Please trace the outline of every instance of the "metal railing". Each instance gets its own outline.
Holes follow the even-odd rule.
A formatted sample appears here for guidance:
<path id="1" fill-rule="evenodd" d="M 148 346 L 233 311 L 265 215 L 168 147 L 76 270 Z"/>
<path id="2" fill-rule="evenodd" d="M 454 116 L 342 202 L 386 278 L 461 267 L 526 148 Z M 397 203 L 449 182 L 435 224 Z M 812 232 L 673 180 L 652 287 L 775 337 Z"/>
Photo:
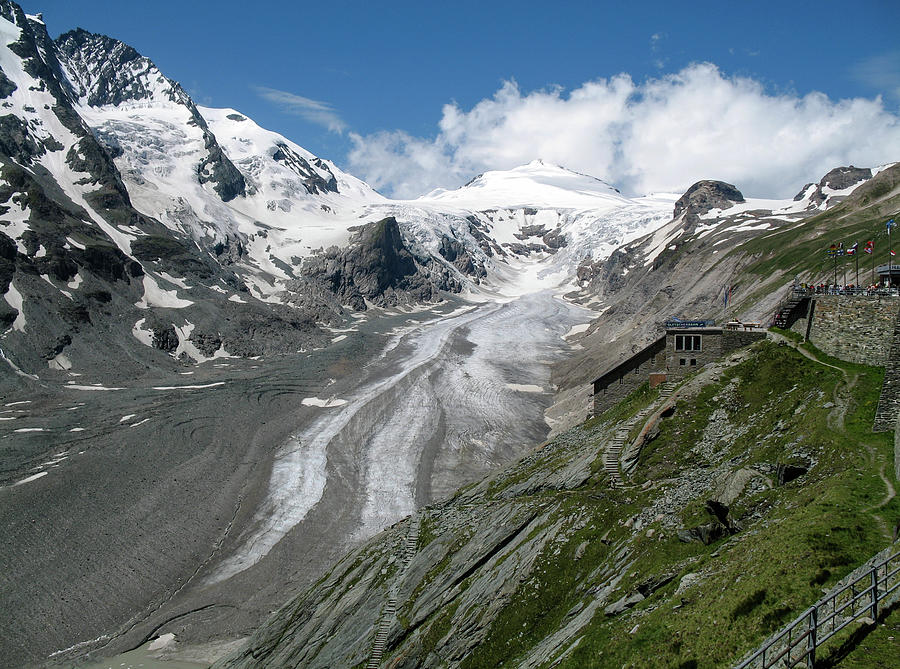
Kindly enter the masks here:
<path id="1" fill-rule="evenodd" d="M 899 598 L 891 596 L 900 588 L 900 552 L 874 564 L 840 588 L 821 599 L 781 631 L 767 640 L 760 648 L 737 665 L 734 669 L 768 669 L 772 667 L 794 667 L 802 663 L 809 668 L 814 667 L 817 649 L 847 626 L 865 616 L 877 622 L 879 609 L 891 604 Z"/>
<path id="2" fill-rule="evenodd" d="M 835 295 L 860 296 L 898 296 L 898 288 L 847 286 L 823 284 L 822 285 L 802 287 L 800 286 L 793 286 L 791 290 L 793 295 L 798 296 Z"/>

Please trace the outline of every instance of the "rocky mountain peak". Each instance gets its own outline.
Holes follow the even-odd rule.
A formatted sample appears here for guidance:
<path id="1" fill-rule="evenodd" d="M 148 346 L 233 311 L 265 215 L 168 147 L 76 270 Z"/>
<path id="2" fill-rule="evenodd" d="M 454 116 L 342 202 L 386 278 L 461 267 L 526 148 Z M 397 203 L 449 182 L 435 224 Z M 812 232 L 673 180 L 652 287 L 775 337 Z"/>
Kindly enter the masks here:
<path id="1" fill-rule="evenodd" d="M 189 105 L 190 99 L 177 83 L 166 78 L 148 58 L 142 56 L 132 47 L 116 39 L 77 28 L 60 36 L 55 42 L 61 59 L 64 63 L 75 97 L 88 106 L 118 105 L 124 102 L 143 100 L 160 96 L 173 102 Z"/>
<path id="2" fill-rule="evenodd" d="M 185 107 L 188 123 L 202 129 L 208 154 L 197 169 L 198 178 L 201 183 L 210 182 L 224 202 L 246 194 L 246 183 L 242 175 L 227 157 L 191 98 L 178 83 L 164 76 L 150 59 L 140 55 L 134 48 L 118 40 L 78 28 L 63 34 L 54 43 L 74 97 L 83 105 L 91 107 L 118 106 L 124 103 L 136 101 L 174 103 Z"/>
<path id="3" fill-rule="evenodd" d="M 714 180 L 701 180 L 690 187 L 680 199 L 676 201 L 673 214 L 674 219 L 684 213 L 687 219 L 694 219 L 714 209 L 726 209 L 737 203 L 745 202 L 743 195 L 734 185 Z"/>
<path id="4" fill-rule="evenodd" d="M 811 208 L 821 208 L 823 204 L 830 206 L 826 201 L 837 191 L 843 191 L 862 182 L 872 178 L 872 170 L 868 168 L 859 168 L 852 166 L 838 167 L 831 170 L 822 178 L 818 184 L 812 183 L 806 184 L 794 198 L 794 201 L 801 201 L 809 198 Z"/>
<path id="5" fill-rule="evenodd" d="M 840 167 L 833 169 L 826 174 L 819 183 L 820 187 L 828 187 L 834 190 L 842 190 L 855 185 L 862 181 L 872 177 L 872 171 L 868 168 L 858 168 L 851 165 L 847 167 Z"/>

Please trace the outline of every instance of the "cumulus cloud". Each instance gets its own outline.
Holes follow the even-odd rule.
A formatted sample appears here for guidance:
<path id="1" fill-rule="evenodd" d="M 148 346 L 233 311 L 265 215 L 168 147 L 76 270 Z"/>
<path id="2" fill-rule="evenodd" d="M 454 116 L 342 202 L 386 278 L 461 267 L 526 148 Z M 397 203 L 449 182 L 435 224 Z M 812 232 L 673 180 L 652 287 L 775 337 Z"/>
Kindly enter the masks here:
<path id="1" fill-rule="evenodd" d="M 261 97 L 275 104 L 287 113 L 299 116 L 311 122 L 325 127 L 330 131 L 341 134 L 346 128 L 346 124 L 339 116 L 330 104 L 279 90 L 261 86 L 254 88 Z"/>
<path id="2" fill-rule="evenodd" d="M 900 159 L 900 118 L 885 109 L 880 98 L 833 101 L 823 94 L 770 94 L 755 79 L 726 76 L 713 64 L 694 64 L 678 72 L 637 84 L 627 74 L 588 82 L 568 93 L 558 87 L 524 93 L 514 81 L 505 82 L 493 95 L 466 111 L 455 104 L 445 104 L 435 137 L 421 138 L 399 131 L 349 135 L 353 145 L 348 157 L 351 169 L 377 188 L 399 197 L 414 197 L 437 187 L 454 188 L 486 169 L 509 169 L 539 157 L 612 182 L 628 193 L 681 192 L 701 178 L 729 180 L 750 196 L 793 196 L 805 182 L 816 179 L 836 165 L 851 164 L 869 166 Z"/>

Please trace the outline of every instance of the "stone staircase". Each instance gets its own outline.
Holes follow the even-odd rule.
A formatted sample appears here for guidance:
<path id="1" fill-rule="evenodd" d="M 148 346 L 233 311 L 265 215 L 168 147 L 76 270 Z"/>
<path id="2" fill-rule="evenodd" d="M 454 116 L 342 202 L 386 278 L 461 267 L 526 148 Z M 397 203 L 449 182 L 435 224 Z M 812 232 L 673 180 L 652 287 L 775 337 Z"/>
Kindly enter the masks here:
<path id="1" fill-rule="evenodd" d="M 873 432 L 889 432 L 894 431 L 900 411 L 900 313 L 895 322 L 891 346 L 885 368 L 885 374 L 873 425 Z"/>
<path id="2" fill-rule="evenodd" d="M 672 381 L 668 381 L 661 384 L 659 388 L 659 394 L 660 398 L 666 398 L 670 396 L 674 391 L 677 386 L 677 382 Z"/>
<path id="3" fill-rule="evenodd" d="M 607 474 L 609 478 L 610 487 L 616 488 L 620 488 L 624 486 L 620 473 L 618 459 L 629 431 L 628 429 L 621 428 L 617 429 L 604 455 L 604 470 Z"/>
<path id="4" fill-rule="evenodd" d="M 618 488 L 625 487 L 621 476 L 619 464 L 619 457 L 629 433 L 638 422 L 643 420 L 651 411 L 653 407 L 648 407 L 641 410 L 617 428 L 604 454 L 604 470 L 609 477 L 611 487 Z"/>
<path id="5" fill-rule="evenodd" d="M 410 523 L 402 553 L 401 564 L 389 592 L 389 598 L 381 614 L 370 657 L 366 665 L 366 669 L 377 669 L 381 663 L 389 636 L 390 628 L 396 618 L 398 595 L 398 587 L 404 573 L 417 551 L 421 519 L 420 515 L 414 514 L 410 519 Z"/>
<path id="6" fill-rule="evenodd" d="M 614 488 L 625 487 L 621 474 L 619 459 L 629 433 L 639 421 L 643 421 L 655 408 L 655 404 L 642 409 L 629 419 L 618 426 L 604 453 L 604 470 L 609 478 L 610 486 Z M 678 385 L 678 381 L 667 381 L 659 385 L 659 398 L 664 399 L 670 397 Z"/>
<path id="7" fill-rule="evenodd" d="M 772 323 L 777 327 L 784 329 L 789 329 L 790 327 L 804 311 L 802 307 L 808 307 L 809 296 L 804 293 L 796 293 L 792 292 L 790 296 L 779 304 Z"/>

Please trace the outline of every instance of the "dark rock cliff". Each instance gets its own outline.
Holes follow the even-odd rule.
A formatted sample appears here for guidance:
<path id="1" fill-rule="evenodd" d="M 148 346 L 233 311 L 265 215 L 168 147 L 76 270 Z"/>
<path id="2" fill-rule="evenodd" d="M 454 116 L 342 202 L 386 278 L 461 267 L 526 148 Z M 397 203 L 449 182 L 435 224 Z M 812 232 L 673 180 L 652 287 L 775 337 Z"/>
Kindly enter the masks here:
<path id="1" fill-rule="evenodd" d="M 745 202 L 742 194 L 735 186 L 721 181 L 709 180 L 702 180 L 692 185 L 675 204 L 673 218 L 678 218 L 683 212 L 686 226 L 695 225 L 699 220 L 700 216 L 707 213 L 713 209 L 727 209 L 735 203 Z"/>
<path id="2" fill-rule="evenodd" d="M 446 272 L 432 272 L 426 265 L 432 264 L 424 258 L 420 264 L 404 243 L 396 219 L 391 217 L 366 225 L 355 234 L 347 248 L 343 250 L 333 247 L 303 263 L 301 270 L 302 279 L 324 287 L 341 301 L 356 310 L 366 310 L 366 300 L 378 306 L 389 306 L 397 304 L 438 299 L 440 290 L 460 290 L 459 283 Z"/>
<path id="3" fill-rule="evenodd" d="M 816 184 L 812 183 L 806 184 L 794 198 L 796 202 L 808 197 L 813 207 L 818 207 L 830 197 L 825 191 L 826 188 L 836 191 L 840 191 L 872 178 L 872 171 L 868 168 L 858 168 L 851 165 L 847 167 L 839 167 L 831 170 Z"/>

